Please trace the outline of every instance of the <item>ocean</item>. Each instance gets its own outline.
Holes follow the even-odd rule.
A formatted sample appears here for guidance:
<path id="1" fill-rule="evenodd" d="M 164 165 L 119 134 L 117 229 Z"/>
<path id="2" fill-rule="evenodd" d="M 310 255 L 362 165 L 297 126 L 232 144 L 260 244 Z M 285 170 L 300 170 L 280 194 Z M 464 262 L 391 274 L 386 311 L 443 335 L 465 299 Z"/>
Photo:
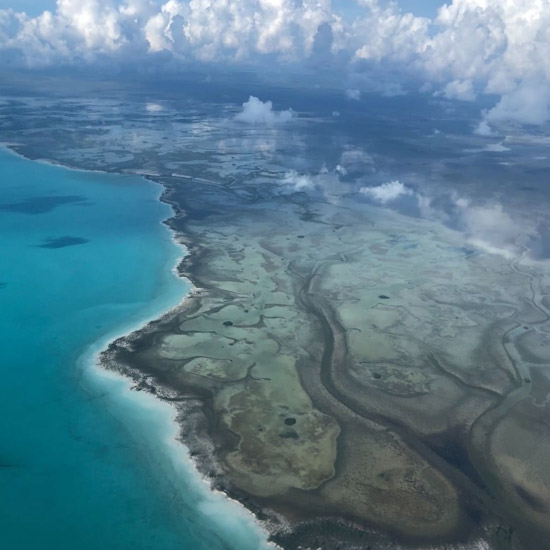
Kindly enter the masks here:
<path id="1" fill-rule="evenodd" d="M 172 550 L 254 550 L 266 547 L 265 536 L 246 511 L 220 494 L 213 493 L 195 472 L 183 446 L 175 442 L 176 428 L 171 407 L 142 392 L 129 391 L 130 382 L 96 367 L 97 353 L 115 337 L 132 331 L 177 304 L 190 286 L 175 275 L 174 267 L 183 253 L 162 221 L 172 214 L 168 205 L 159 202 L 161 187 L 142 178 L 72 170 L 42 162 L 30 161 L 4 149 L 0 150 L 0 341 L 1 353 L 0 446 L 0 549 L 83 550 Z"/>

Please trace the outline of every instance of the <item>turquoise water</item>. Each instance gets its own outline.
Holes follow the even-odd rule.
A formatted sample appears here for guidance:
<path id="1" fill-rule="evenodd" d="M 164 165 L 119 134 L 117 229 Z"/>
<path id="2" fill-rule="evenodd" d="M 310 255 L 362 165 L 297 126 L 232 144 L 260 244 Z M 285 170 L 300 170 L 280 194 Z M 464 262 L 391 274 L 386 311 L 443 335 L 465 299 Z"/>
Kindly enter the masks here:
<path id="1" fill-rule="evenodd" d="M 224 548 L 251 550 L 264 546 L 261 535 L 241 508 L 208 491 L 193 472 L 182 447 L 170 442 L 175 432 L 170 408 L 149 396 L 127 390 L 128 382 L 98 370 L 94 365 L 94 354 L 110 340 L 177 303 L 188 289 L 171 272 L 181 251 L 171 240 L 170 232 L 159 222 L 170 215 L 169 207 L 159 202 L 160 187 L 140 178 L 81 172 L 27 160 L 0 149 L 0 545 L 1 549 L 82 550 L 154 549 L 213 550 Z"/>

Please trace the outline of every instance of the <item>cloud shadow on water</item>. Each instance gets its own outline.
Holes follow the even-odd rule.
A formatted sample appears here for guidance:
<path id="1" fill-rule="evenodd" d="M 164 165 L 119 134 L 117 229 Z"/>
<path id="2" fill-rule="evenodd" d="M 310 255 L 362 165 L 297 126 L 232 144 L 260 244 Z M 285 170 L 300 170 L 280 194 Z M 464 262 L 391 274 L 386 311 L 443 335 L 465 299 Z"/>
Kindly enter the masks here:
<path id="1" fill-rule="evenodd" d="M 68 195 L 64 196 L 38 196 L 26 198 L 22 201 L 14 203 L 0 204 L 0 211 L 28 214 L 34 215 L 37 214 L 42 214 L 50 212 L 56 208 L 67 204 L 82 203 L 86 201 L 86 197 L 78 195 Z"/>
<path id="2" fill-rule="evenodd" d="M 89 240 L 82 238 L 78 237 L 66 236 L 50 239 L 45 240 L 43 244 L 36 246 L 40 248 L 56 249 L 79 245 L 84 244 L 89 242 Z"/>

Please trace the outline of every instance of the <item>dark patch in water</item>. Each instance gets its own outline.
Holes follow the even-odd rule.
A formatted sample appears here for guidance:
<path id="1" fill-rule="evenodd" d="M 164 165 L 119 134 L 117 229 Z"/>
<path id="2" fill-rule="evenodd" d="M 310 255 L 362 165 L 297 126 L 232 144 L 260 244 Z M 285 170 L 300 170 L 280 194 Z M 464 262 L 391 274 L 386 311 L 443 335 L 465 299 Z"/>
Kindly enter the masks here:
<path id="1" fill-rule="evenodd" d="M 40 248 L 57 249 L 72 246 L 76 246 L 90 242 L 86 239 L 78 237 L 64 236 L 57 238 L 45 240 L 43 244 L 36 246 Z"/>
<path id="2" fill-rule="evenodd" d="M 233 322 L 231 321 L 227 321 L 223 322 L 223 325 L 226 326 L 232 326 L 233 324 Z"/>
<path id="3" fill-rule="evenodd" d="M 294 430 L 291 429 L 279 434 L 279 438 L 280 437 L 284 439 L 299 439 L 299 437 L 298 433 Z"/>
<path id="4" fill-rule="evenodd" d="M 284 422 L 287 426 L 291 426 L 296 424 L 296 419 L 294 418 L 289 417 L 285 419 Z"/>
<path id="5" fill-rule="evenodd" d="M 459 429 L 452 429 L 445 432 L 426 438 L 426 442 L 430 448 L 451 465 L 466 475 L 477 485 L 482 488 L 485 488 L 485 484 L 470 460 L 467 449 L 463 442 L 464 437 Z"/>
<path id="6" fill-rule="evenodd" d="M 0 289 L 4 288 L 7 284 L 8 283 L 0 282 Z"/>
<path id="7" fill-rule="evenodd" d="M 67 195 L 65 196 L 38 196 L 28 198 L 20 202 L 14 203 L 0 204 L 0 211 L 2 211 L 29 214 L 34 215 L 47 213 L 58 207 L 69 204 L 86 202 L 86 197 L 78 195 Z"/>
<path id="8" fill-rule="evenodd" d="M 386 300 L 390 299 L 390 297 L 386 295 L 379 295 L 378 298 L 381 299 Z"/>

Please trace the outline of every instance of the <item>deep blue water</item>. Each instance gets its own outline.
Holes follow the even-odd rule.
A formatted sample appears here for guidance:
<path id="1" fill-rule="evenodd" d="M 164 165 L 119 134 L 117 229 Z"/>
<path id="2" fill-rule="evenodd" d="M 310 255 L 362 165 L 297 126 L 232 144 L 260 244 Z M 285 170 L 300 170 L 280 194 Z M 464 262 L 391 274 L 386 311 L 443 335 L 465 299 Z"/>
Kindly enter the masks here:
<path id="1" fill-rule="evenodd" d="M 224 548 L 253 550 L 265 544 L 245 513 L 207 490 L 192 471 L 181 446 L 169 443 L 174 434 L 170 409 L 153 398 L 127 390 L 128 382 L 98 370 L 92 356 L 115 335 L 121 335 L 179 302 L 187 287 L 170 272 L 181 252 L 173 243 L 169 231 L 159 222 L 170 215 L 169 207 L 159 202 L 160 187 L 140 178 L 74 171 L 25 159 L 0 149 L 0 549 L 83 550 L 154 549 L 214 550 Z"/>

